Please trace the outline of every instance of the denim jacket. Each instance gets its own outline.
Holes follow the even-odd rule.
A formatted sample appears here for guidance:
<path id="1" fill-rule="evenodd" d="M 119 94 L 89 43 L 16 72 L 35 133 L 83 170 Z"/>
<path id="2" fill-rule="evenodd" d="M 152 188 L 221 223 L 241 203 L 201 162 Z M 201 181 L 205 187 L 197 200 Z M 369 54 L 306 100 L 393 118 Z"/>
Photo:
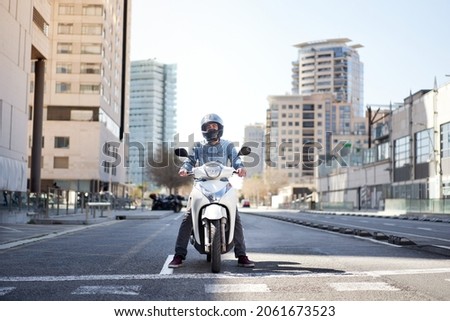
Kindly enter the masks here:
<path id="1" fill-rule="evenodd" d="M 210 161 L 217 161 L 226 166 L 231 166 L 236 169 L 243 167 L 245 167 L 240 157 L 237 156 L 238 154 L 234 145 L 231 141 L 223 140 L 221 139 L 218 144 L 212 145 L 205 141 L 203 142 L 197 142 L 191 150 L 188 157 L 183 163 L 182 167 L 188 171 L 192 171 L 192 168 L 196 166 L 200 166 Z"/>

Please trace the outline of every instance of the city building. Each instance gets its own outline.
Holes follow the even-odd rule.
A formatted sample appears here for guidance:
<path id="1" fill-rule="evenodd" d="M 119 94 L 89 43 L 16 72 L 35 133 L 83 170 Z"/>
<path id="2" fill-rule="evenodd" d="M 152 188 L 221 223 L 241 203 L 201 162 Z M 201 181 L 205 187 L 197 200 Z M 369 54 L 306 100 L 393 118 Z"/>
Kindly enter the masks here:
<path id="1" fill-rule="evenodd" d="M 304 43 L 294 46 L 299 49 L 297 61 L 293 63 L 292 87 L 292 94 L 284 95 L 274 95 L 268 97 L 269 105 L 266 116 L 266 139 L 265 162 L 267 166 L 277 169 L 287 174 L 291 187 L 292 195 L 284 201 L 289 202 L 296 200 L 301 195 L 310 195 L 317 190 L 316 183 L 319 165 L 327 166 L 328 162 L 322 162 L 334 158 L 340 158 L 354 149 L 360 149 L 367 146 L 367 124 L 362 111 L 363 96 L 362 92 L 363 84 L 363 65 L 360 61 L 357 50 L 361 45 L 348 46 L 349 39 L 332 39 L 328 40 Z"/>
<path id="2" fill-rule="evenodd" d="M 108 191 L 120 196 L 125 194 L 126 171 L 123 163 L 124 147 L 122 140 L 127 129 L 128 97 L 127 81 L 128 77 L 130 9 L 131 2 L 126 0 L 116 1 L 90 0 L 75 1 L 64 0 L 34 1 L 36 3 L 49 3 L 50 7 L 46 12 L 49 52 L 48 56 L 42 61 L 45 65 L 43 77 L 45 84 L 42 108 L 32 103 L 37 93 L 32 89 L 37 88 L 38 75 L 35 68 L 30 76 L 29 117 L 28 133 L 29 137 L 28 161 L 31 190 L 47 192 L 49 188 L 56 186 L 62 189 L 95 193 Z M 35 119 L 36 115 L 42 118 L 42 132 L 35 130 L 40 121 Z M 37 181 L 39 189 L 32 184 L 37 172 L 40 176 Z"/>
<path id="3" fill-rule="evenodd" d="M 360 116 L 364 116 L 363 93 L 363 64 L 360 60 L 358 50 L 363 46 L 359 44 L 349 45 L 350 39 L 346 38 L 338 38 L 319 41 L 305 42 L 294 46 L 298 49 L 298 59 L 292 63 L 293 67 L 292 72 L 292 94 L 307 95 L 315 93 L 332 93 L 335 102 L 348 104 L 355 113 Z"/>
<path id="4" fill-rule="evenodd" d="M 259 123 L 249 125 L 245 126 L 244 135 L 244 145 L 250 147 L 252 151 L 252 156 L 246 157 L 244 156 L 243 158 L 246 163 L 247 172 L 247 176 L 250 177 L 257 175 L 262 175 L 264 169 L 265 141 L 265 124 Z"/>
<path id="5" fill-rule="evenodd" d="M 130 97 L 130 112 L 128 164 L 128 174 L 129 182 L 138 185 L 144 185 L 149 189 L 155 188 L 148 172 L 145 164 L 152 164 L 147 160 L 161 147 L 163 142 L 168 143 L 173 142 L 177 127 L 176 116 L 176 100 L 177 66 L 174 64 L 164 64 L 152 59 L 131 62 Z"/>
<path id="6" fill-rule="evenodd" d="M 49 23 L 51 19 L 51 3 L 47 1 L 3 1 L 0 7 L 0 27 L 2 31 L 0 35 L 0 43 L 5 44 L 0 47 L 0 64 L 2 71 L 0 75 L 0 216 L 0 222 L 15 223 L 20 215 L 2 215 L 1 210 L 6 209 L 8 213 L 22 206 L 25 193 L 27 189 L 27 126 L 29 107 L 30 101 L 34 100 L 34 104 L 41 106 L 43 102 L 44 82 L 43 78 L 44 66 L 42 62 L 50 56 L 49 30 Z M 38 76 L 34 84 L 30 84 L 30 72 L 36 63 L 35 71 Z M 27 93 L 33 90 L 36 94 L 30 100 Z"/>
<path id="7" fill-rule="evenodd" d="M 51 18 L 51 4 L 47 1 L 22 1 L 19 6 L 16 1 L 4 1 L 0 7 L 0 42 L 5 45 L 0 46 L 0 64 L 2 72 L 0 74 L 0 192 L 0 204 L 8 205 L 8 193 L 15 192 L 25 192 L 27 188 L 27 159 L 28 151 L 27 125 L 30 100 L 27 94 L 30 90 L 30 74 L 32 61 L 47 59 L 50 54 L 50 44 L 48 39 L 49 25 Z"/>
<path id="8" fill-rule="evenodd" d="M 372 121 L 372 148 L 363 151 L 363 165 L 335 168 L 327 172 L 323 171 L 319 174 L 318 191 L 322 195 L 323 207 L 343 207 L 351 209 L 387 210 L 391 212 L 426 213 L 450 213 L 450 205 L 448 199 L 450 195 L 450 116 L 447 110 L 450 103 L 450 82 L 440 87 L 435 84 L 434 88 L 419 91 L 406 97 L 403 103 L 391 105 L 381 113 L 379 120 Z"/>

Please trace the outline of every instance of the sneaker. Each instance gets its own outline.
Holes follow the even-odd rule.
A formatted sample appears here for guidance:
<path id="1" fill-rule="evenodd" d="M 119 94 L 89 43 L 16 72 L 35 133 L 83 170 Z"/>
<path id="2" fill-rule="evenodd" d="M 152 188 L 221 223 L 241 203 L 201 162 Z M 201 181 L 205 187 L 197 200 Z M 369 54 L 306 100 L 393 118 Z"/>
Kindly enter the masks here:
<path id="1" fill-rule="evenodd" d="M 183 260 L 182 256 L 178 255 L 175 255 L 173 259 L 169 264 L 168 267 L 171 268 L 177 268 L 181 266 L 182 266 L 182 262 Z"/>
<path id="2" fill-rule="evenodd" d="M 247 256 L 239 256 L 238 259 L 238 266 L 241 267 L 253 267 L 255 266 L 254 262 L 249 260 Z"/>

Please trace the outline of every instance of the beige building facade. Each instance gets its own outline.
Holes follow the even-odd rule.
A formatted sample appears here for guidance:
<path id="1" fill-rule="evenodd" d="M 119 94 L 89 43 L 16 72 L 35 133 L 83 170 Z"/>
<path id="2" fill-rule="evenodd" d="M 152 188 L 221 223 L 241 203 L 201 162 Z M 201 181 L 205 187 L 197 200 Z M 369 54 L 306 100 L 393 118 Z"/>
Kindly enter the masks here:
<path id="1" fill-rule="evenodd" d="M 0 74 L 0 170 L 0 190 L 7 192 L 24 192 L 27 188 L 27 148 L 28 144 L 27 125 L 30 99 L 27 94 L 30 90 L 30 72 L 32 68 L 32 60 L 47 59 L 50 54 L 50 47 L 48 39 L 49 25 L 51 14 L 51 2 L 46 0 L 25 1 L 15 0 L 3 0 L 0 4 L 0 44 L 0 64 L 2 72 Z"/>
<path id="2" fill-rule="evenodd" d="M 336 153 L 340 154 L 350 147 L 355 148 L 361 148 L 366 144 L 365 118 L 355 116 L 347 104 L 334 102 L 332 94 L 313 94 L 311 95 L 294 95 L 272 96 L 268 98 L 270 107 L 267 111 L 266 132 L 266 153 L 265 162 L 267 166 L 279 169 L 286 173 L 291 184 L 301 185 L 308 188 L 312 191 L 316 189 L 317 167 L 325 166 L 324 159 Z M 339 125 L 345 123 L 345 127 Z"/>
<path id="3" fill-rule="evenodd" d="M 51 16 L 48 38 L 51 50 L 45 62 L 45 79 L 41 160 L 41 189 L 44 193 L 48 188 L 55 185 L 61 188 L 86 192 L 110 191 L 117 195 L 123 195 L 126 178 L 124 145 L 120 142 L 127 130 L 128 90 L 127 86 L 129 70 L 129 30 L 131 1 L 85 0 L 55 0 L 51 2 Z M 34 105 L 30 103 L 28 130 L 29 139 L 28 160 L 30 167 L 33 160 L 32 147 Z M 30 82 L 32 89 L 35 74 L 32 74 Z M 30 102 L 35 93 L 30 92 Z"/>

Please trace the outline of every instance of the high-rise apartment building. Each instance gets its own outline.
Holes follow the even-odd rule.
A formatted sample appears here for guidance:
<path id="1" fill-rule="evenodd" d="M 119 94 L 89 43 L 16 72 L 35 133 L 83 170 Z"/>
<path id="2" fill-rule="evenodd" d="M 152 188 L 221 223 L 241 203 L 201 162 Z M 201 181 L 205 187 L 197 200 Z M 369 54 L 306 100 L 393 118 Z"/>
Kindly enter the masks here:
<path id="1" fill-rule="evenodd" d="M 291 95 L 274 95 L 268 97 L 269 107 L 267 111 L 266 130 L 266 150 L 265 161 L 266 165 L 286 173 L 291 184 L 311 190 L 315 189 L 317 174 L 316 169 L 325 157 L 331 158 L 333 153 L 340 152 L 352 147 L 362 147 L 366 142 L 366 121 L 362 114 L 363 109 L 362 92 L 362 64 L 359 60 L 359 56 L 356 50 L 361 45 L 347 46 L 348 39 L 331 39 L 331 40 L 303 43 L 295 46 L 299 49 L 298 61 L 293 63 L 293 86 Z"/>
<path id="2" fill-rule="evenodd" d="M 128 171 L 129 181 L 138 185 L 146 185 L 148 189 L 154 187 L 149 177 L 144 165 L 148 162 L 149 153 L 155 152 L 159 148 L 163 142 L 169 143 L 174 141 L 177 126 L 176 119 L 176 98 L 177 66 L 174 64 L 164 64 L 149 58 L 149 60 L 131 61 L 130 106 L 130 124 L 129 128 L 130 132 L 129 140 L 130 144 L 129 153 Z"/>
<path id="3" fill-rule="evenodd" d="M 54 184 L 64 189 L 92 192 L 110 191 L 117 195 L 123 195 L 126 176 L 123 153 L 124 144 L 120 144 L 123 134 L 127 129 L 127 63 L 129 55 L 129 20 L 131 1 L 127 0 L 114 1 L 96 0 L 55 0 L 51 2 L 51 18 L 48 37 L 50 42 L 51 52 L 45 63 L 45 82 L 43 116 L 41 171 L 41 188 L 44 192 Z M 33 135 L 32 115 L 30 111 L 29 133 L 30 142 Z M 36 160 L 31 154 L 31 146 L 29 146 L 29 164 Z M 37 106 L 29 106 L 31 110 Z"/>
<path id="4" fill-rule="evenodd" d="M 293 62 L 292 89 L 292 94 L 309 95 L 316 93 L 331 93 L 334 97 L 334 101 L 349 104 L 354 112 L 360 116 L 364 116 L 363 95 L 363 64 L 360 60 L 357 49 L 363 47 L 359 44 L 349 45 L 350 39 L 343 38 L 319 41 L 307 42 L 301 43 L 295 46 L 298 50 L 298 60 Z"/>

